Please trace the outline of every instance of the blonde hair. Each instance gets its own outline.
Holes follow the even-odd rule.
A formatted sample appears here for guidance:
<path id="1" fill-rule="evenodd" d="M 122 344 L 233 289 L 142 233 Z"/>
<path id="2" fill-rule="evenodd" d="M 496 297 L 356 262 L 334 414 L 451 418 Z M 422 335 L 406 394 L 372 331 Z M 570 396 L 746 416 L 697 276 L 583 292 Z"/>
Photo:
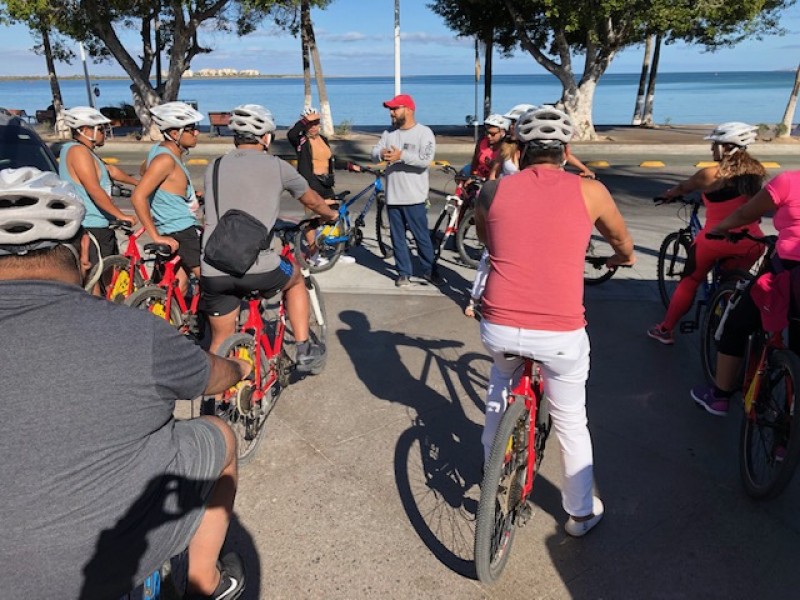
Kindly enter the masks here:
<path id="1" fill-rule="evenodd" d="M 762 164 L 748 153 L 746 149 L 726 144 L 723 148 L 722 159 L 719 164 L 719 175 L 722 180 L 723 186 L 729 186 L 734 188 L 742 195 L 750 197 L 756 194 L 761 188 L 766 177 L 766 171 Z M 730 152 L 735 147 L 736 151 Z"/>

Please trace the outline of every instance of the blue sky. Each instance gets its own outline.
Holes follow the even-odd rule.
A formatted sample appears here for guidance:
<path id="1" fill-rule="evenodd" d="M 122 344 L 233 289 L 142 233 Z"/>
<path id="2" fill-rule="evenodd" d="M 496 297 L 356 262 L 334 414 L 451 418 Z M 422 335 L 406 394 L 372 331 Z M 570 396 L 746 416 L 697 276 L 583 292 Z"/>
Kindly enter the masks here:
<path id="1" fill-rule="evenodd" d="M 325 75 L 393 75 L 393 0 L 334 0 L 326 11 L 316 10 L 312 13 Z M 750 71 L 795 69 L 800 59 L 800 5 L 785 10 L 781 22 L 787 33 L 784 37 L 770 36 L 761 41 L 747 41 L 733 48 L 705 54 L 698 48 L 677 44 L 663 47 L 660 70 L 664 72 L 695 71 Z M 426 7 L 427 0 L 401 0 L 401 43 L 402 71 L 403 75 L 471 74 L 474 68 L 474 47 L 470 40 L 456 38 L 439 17 Z M 201 33 L 201 43 L 215 49 L 212 53 L 197 57 L 192 64 L 192 69 L 215 68 L 257 69 L 263 74 L 295 74 L 300 73 L 299 40 L 265 22 L 255 33 L 242 38 L 229 34 L 208 31 Z M 33 41 L 23 26 L 1 27 L 5 59 L 0 64 L 0 75 L 45 75 L 44 59 L 31 52 Z M 546 73 L 527 53 L 519 51 L 511 58 L 495 57 L 494 71 L 499 74 Z M 609 70 L 613 73 L 637 72 L 641 69 L 642 48 L 634 47 L 624 51 L 615 58 Z M 93 75 L 123 75 L 122 70 L 114 62 L 89 66 Z M 62 75 L 82 73 L 79 61 L 69 65 L 57 65 L 58 72 Z M 127 35 L 124 40 L 135 55 L 136 36 Z M 578 72 L 583 66 L 579 57 L 573 66 Z"/>

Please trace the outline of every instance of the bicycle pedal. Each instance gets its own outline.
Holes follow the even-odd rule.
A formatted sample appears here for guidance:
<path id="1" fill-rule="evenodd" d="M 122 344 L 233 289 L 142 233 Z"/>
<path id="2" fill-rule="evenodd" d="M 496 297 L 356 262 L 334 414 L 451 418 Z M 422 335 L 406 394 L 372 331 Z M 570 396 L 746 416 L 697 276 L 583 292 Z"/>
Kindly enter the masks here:
<path id="1" fill-rule="evenodd" d="M 698 326 L 695 322 L 688 321 L 680 322 L 679 331 L 683 334 L 688 334 L 692 333 L 697 330 Z"/>

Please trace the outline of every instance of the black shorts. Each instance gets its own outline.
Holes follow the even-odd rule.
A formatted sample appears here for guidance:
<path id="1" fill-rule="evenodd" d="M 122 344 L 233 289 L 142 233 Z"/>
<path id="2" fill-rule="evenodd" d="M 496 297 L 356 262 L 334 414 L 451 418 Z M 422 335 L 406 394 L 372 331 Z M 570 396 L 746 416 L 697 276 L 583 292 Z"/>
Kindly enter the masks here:
<path id="1" fill-rule="evenodd" d="M 238 308 L 242 298 L 253 291 L 257 291 L 268 298 L 284 288 L 291 278 L 295 266 L 287 259 L 281 256 L 281 263 L 279 267 L 269 273 L 247 274 L 240 278 L 228 276 L 201 277 L 201 294 L 200 307 L 203 312 L 211 316 L 220 316 L 229 314 Z"/>
<path id="2" fill-rule="evenodd" d="M 116 235 L 114 230 L 109 228 L 86 228 L 85 230 L 95 238 L 100 248 L 100 255 L 104 257 L 119 254 L 119 250 Z M 89 258 L 92 265 L 95 265 L 98 261 L 97 247 L 94 242 L 90 240 L 89 249 Z"/>
<path id="3" fill-rule="evenodd" d="M 180 244 L 177 253 L 181 260 L 184 268 L 188 270 L 199 267 L 201 262 L 201 243 L 202 229 L 197 226 L 192 226 L 188 228 L 177 232 L 162 234 L 173 238 Z"/>

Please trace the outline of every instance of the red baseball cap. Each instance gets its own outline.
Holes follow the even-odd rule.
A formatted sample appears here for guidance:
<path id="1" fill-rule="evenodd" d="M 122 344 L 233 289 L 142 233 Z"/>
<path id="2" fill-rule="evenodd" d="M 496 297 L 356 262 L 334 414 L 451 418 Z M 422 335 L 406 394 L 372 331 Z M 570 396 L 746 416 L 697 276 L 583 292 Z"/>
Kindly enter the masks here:
<path id="1" fill-rule="evenodd" d="M 415 110 L 415 104 L 413 98 L 409 95 L 405 94 L 401 94 L 396 96 L 390 100 L 383 103 L 383 106 L 387 108 L 392 108 L 405 107 L 412 110 Z"/>

